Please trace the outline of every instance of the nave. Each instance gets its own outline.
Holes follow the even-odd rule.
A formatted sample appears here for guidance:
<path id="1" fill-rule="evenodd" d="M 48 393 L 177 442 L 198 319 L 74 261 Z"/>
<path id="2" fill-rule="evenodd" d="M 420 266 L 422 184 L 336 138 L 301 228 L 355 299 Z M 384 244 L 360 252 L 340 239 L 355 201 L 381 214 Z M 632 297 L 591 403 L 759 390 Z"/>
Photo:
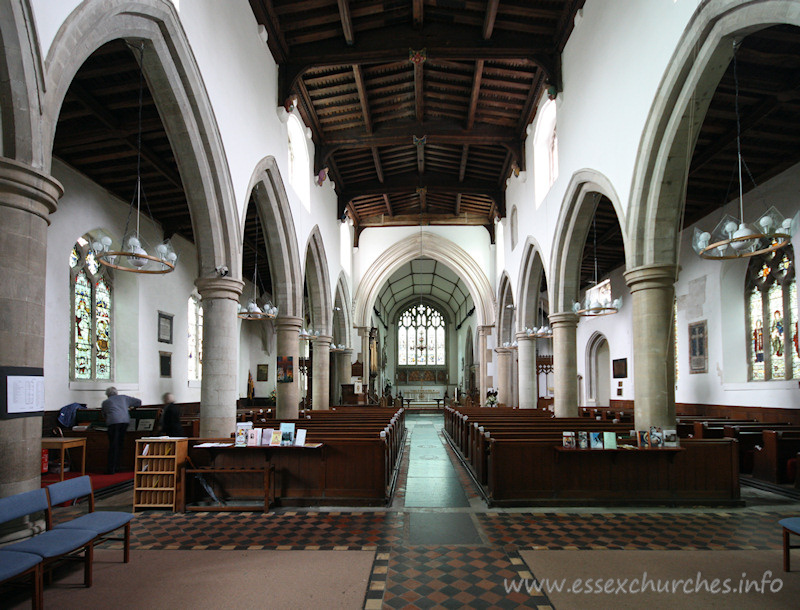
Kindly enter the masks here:
<path id="1" fill-rule="evenodd" d="M 632 508 L 489 509 L 443 435 L 441 414 L 408 414 L 405 450 L 393 501 L 388 508 L 340 509 L 333 508 L 277 509 L 269 513 L 176 513 L 156 511 L 137 513 L 132 526 L 132 561 L 127 566 L 118 562 L 119 543 L 108 543 L 96 551 L 96 578 L 92 589 L 75 587 L 80 571 L 59 574 L 44 593 L 47 607 L 217 607 L 239 598 L 241 607 L 445 608 L 578 607 L 670 607 L 687 603 L 707 608 L 732 603 L 737 607 L 795 608 L 800 590 L 800 580 L 782 572 L 779 519 L 798 513 L 798 501 L 743 485 L 744 508 Z M 574 578 L 599 580 L 613 579 L 615 593 L 526 592 L 524 583 L 531 578 L 574 587 Z M 680 589 L 674 594 L 630 591 L 632 581 L 646 577 L 654 584 L 687 580 L 702 590 L 690 594 Z M 102 500 L 99 507 L 106 510 L 131 510 L 132 494 L 130 490 Z M 749 593 L 711 593 L 714 578 L 732 579 L 731 587 L 749 583 Z M 9 607 L 26 608 L 29 603 L 23 596 Z M 506 592 L 513 583 L 522 583 L 522 590 Z M 159 585 L 142 587 L 150 578 Z"/>

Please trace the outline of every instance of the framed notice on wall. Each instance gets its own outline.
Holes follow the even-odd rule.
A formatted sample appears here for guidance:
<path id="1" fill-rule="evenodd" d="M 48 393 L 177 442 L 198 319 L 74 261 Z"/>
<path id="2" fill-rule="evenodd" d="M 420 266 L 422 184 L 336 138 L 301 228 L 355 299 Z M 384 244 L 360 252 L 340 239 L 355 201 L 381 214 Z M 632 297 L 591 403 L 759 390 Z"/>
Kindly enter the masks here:
<path id="1" fill-rule="evenodd" d="M 257 364 L 257 375 L 256 382 L 268 382 L 268 364 Z"/>
<path id="2" fill-rule="evenodd" d="M 158 341 L 163 343 L 172 344 L 173 340 L 173 315 L 158 311 Z"/>
<path id="3" fill-rule="evenodd" d="M 689 370 L 690 374 L 707 373 L 707 321 L 703 321 L 694 323 L 688 325 L 689 333 L 689 356 L 690 354 Z"/>
<path id="4" fill-rule="evenodd" d="M 626 357 L 621 359 L 616 359 L 612 361 L 612 366 L 613 378 L 618 379 L 622 379 L 627 378 L 627 361 Z"/>
<path id="5" fill-rule="evenodd" d="M 0 367 L 0 418 L 5 419 L 22 417 L 41 416 L 44 411 L 44 388 L 43 369 L 30 367 Z"/>

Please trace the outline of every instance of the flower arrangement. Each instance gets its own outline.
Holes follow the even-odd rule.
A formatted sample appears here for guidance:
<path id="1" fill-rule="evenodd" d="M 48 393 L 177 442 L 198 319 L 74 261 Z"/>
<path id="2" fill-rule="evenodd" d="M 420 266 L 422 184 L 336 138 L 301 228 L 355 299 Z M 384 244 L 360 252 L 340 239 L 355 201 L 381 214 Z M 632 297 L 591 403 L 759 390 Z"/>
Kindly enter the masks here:
<path id="1" fill-rule="evenodd" d="M 487 392 L 487 397 L 485 403 L 485 407 L 496 407 L 498 402 L 498 397 L 497 399 L 498 394 L 497 390 L 493 389 L 494 388 L 490 388 Z"/>

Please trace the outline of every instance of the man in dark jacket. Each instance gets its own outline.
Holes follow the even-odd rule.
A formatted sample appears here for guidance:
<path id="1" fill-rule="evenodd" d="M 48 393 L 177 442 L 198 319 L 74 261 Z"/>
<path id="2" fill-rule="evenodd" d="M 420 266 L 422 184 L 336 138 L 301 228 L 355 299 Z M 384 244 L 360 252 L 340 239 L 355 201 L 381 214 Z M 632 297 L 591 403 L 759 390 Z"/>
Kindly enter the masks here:
<path id="1" fill-rule="evenodd" d="M 105 420 L 109 442 L 108 463 L 108 474 L 113 474 L 118 471 L 122 455 L 126 430 L 130 421 L 129 408 L 141 406 L 141 400 L 125 395 L 119 395 L 115 387 L 109 387 L 106 391 L 107 399 L 101 404 L 101 411 Z"/>
<path id="2" fill-rule="evenodd" d="M 180 408 L 175 404 L 174 397 L 171 393 L 165 393 L 162 400 L 165 406 L 162 412 L 161 427 L 161 434 L 166 436 L 175 437 L 183 437 L 184 433 L 180 417 Z"/>

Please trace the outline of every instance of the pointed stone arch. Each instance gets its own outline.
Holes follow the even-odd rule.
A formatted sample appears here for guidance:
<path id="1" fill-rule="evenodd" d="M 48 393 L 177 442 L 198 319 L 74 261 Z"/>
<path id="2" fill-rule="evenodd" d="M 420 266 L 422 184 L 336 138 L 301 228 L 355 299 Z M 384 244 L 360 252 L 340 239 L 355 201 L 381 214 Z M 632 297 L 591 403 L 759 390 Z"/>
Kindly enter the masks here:
<path id="1" fill-rule="evenodd" d="M 714 92 L 732 57 L 732 39 L 771 26 L 782 24 L 800 26 L 800 3 L 795 0 L 748 0 L 736 4 L 723 0 L 709 0 L 700 4 L 678 43 L 657 91 L 642 133 L 633 175 L 626 232 L 630 240 L 630 246 L 627 250 L 627 266 L 629 270 L 645 266 L 676 265 L 678 258 L 678 247 L 683 207 L 685 203 L 687 176 L 696 139 Z"/>
<path id="2" fill-rule="evenodd" d="M 514 341 L 515 327 L 515 302 L 510 280 L 508 274 L 504 271 L 499 282 L 498 297 L 498 344 L 502 344 L 506 342 L 510 343 Z"/>
<path id="3" fill-rule="evenodd" d="M 610 375 L 610 357 L 608 361 L 608 370 L 604 371 L 598 370 L 598 351 L 605 346 L 606 357 L 608 354 L 610 345 L 606 336 L 599 331 L 595 331 L 586 343 L 585 362 L 585 378 L 586 397 L 587 403 L 602 406 L 611 406 L 604 404 L 602 398 L 606 398 L 610 399 L 610 391 L 609 378 L 601 379 L 601 375 Z M 600 384 L 605 384 L 602 395 L 600 397 Z"/>
<path id="4" fill-rule="evenodd" d="M 570 312 L 574 302 L 578 300 L 580 287 L 580 269 L 584 246 L 598 201 L 597 194 L 602 195 L 610 200 L 619 221 L 625 252 L 629 250 L 624 217 L 619 198 L 610 181 L 604 175 L 594 170 L 584 169 L 574 173 L 568 186 L 557 224 L 549 276 L 553 282 L 547 286 L 550 296 L 551 312 Z"/>
<path id="5" fill-rule="evenodd" d="M 338 344 L 344 344 L 346 348 L 350 347 L 351 340 L 352 318 L 351 303 L 348 285 L 345 273 L 341 271 L 337 283 L 334 299 L 334 307 L 341 308 L 333 313 L 332 332 L 334 342 Z"/>
<path id="6" fill-rule="evenodd" d="M 285 188 L 275 158 L 270 156 L 264 158 L 257 164 L 250 181 L 247 192 L 252 192 L 257 206 L 265 239 L 273 287 L 273 302 L 279 307 L 279 316 L 302 317 L 303 279 L 301 273 L 302 266 L 298 248 L 295 229 Z"/>
<path id="7" fill-rule="evenodd" d="M 423 231 L 400 241 L 388 248 L 376 259 L 363 276 L 356 290 L 354 312 L 354 325 L 358 327 L 370 326 L 372 308 L 383 285 L 400 266 L 418 257 L 421 251 L 427 256 L 448 266 L 465 282 L 475 305 L 478 325 L 486 327 L 495 323 L 495 307 L 490 284 L 482 268 L 467 252 L 451 241 L 439 235 Z"/>
<path id="8" fill-rule="evenodd" d="M 42 128 L 44 166 L 49 172 L 58 117 L 67 91 L 76 73 L 91 54 L 107 42 L 118 39 L 145 46 L 143 70 L 149 88 L 160 114 L 179 170 L 191 217 L 201 277 L 213 277 L 217 266 L 227 266 L 236 280 L 241 273 L 241 230 L 226 156 L 211 103 L 189 43 L 173 4 L 165 0 L 129 0 L 111 4 L 103 2 L 83 2 L 69 16 L 56 34 L 45 62 L 46 94 L 43 101 Z"/>
<path id="9" fill-rule="evenodd" d="M 521 332 L 528 328 L 537 327 L 541 325 L 538 314 L 541 282 L 542 277 L 545 273 L 544 265 L 541 255 L 542 251 L 534 237 L 529 236 L 526 241 L 523 252 L 522 264 L 520 268 L 520 274 L 518 282 L 519 290 L 519 295 L 517 303 L 516 331 Z"/>
<path id="10" fill-rule="evenodd" d="M 311 316 L 315 329 L 324 335 L 332 335 L 332 318 L 333 308 L 328 270 L 327 258 L 321 234 L 318 225 L 315 225 L 309 236 L 306 249 L 305 270 L 305 280 L 309 289 L 309 297 L 311 309 Z"/>
<path id="11" fill-rule="evenodd" d="M 38 121 L 42 111 L 41 98 L 44 87 L 42 64 L 30 2 L 21 0 L 8 0 L 0 3 L 0 75 L 0 122 L 2 150 L 0 156 L 41 169 L 45 168 L 41 131 L 38 127 Z"/>

